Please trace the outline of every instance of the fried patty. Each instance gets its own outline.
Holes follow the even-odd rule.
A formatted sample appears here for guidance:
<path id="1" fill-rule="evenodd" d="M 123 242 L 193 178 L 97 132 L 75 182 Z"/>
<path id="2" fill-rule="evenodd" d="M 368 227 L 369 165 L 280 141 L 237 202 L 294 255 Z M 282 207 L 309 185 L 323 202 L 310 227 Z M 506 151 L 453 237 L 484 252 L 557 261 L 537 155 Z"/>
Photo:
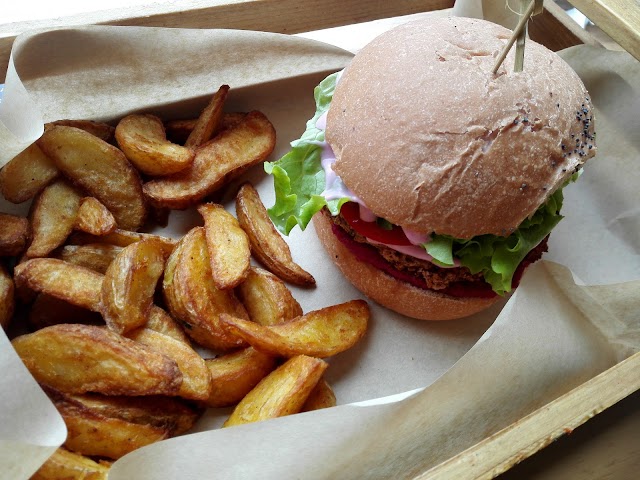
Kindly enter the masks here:
<path id="1" fill-rule="evenodd" d="M 446 268 L 440 267 L 428 261 L 404 254 L 384 245 L 369 243 L 366 238 L 353 230 L 342 215 L 332 216 L 326 207 L 321 213 L 329 216 L 332 222 L 343 231 L 354 241 L 374 249 L 390 265 L 395 269 L 401 272 L 418 278 L 427 288 L 435 290 L 443 290 L 461 283 L 469 285 L 483 286 L 487 285 L 482 273 L 473 274 L 467 267 L 456 267 Z M 547 251 L 547 238 L 546 238 L 526 256 L 523 262 L 532 263 L 540 259 L 543 253 Z"/>

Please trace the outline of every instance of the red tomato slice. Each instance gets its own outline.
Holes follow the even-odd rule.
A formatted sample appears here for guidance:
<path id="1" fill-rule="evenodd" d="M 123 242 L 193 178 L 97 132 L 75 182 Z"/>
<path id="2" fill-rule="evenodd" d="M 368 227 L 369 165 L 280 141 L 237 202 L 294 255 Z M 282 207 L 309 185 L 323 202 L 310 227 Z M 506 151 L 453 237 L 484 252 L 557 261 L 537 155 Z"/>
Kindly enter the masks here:
<path id="1" fill-rule="evenodd" d="M 359 204 L 352 202 L 348 202 L 342 205 L 340 212 L 352 229 L 358 233 L 374 241 L 390 245 L 407 246 L 412 245 L 400 227 L 394 225 L 390 231 L 381 227 L 375 221 L 371 222 L 366 222 L 360 218 L 359 208 Z"/>

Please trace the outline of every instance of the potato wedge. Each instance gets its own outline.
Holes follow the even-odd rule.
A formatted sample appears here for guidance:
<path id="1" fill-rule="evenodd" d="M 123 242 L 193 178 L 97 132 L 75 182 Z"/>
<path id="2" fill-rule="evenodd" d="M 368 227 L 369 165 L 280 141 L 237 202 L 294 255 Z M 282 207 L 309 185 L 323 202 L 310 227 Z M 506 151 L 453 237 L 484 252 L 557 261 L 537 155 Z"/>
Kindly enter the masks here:
<path id="1" fill-rule="evenodd" d="M 27 288 L 34 291 L 46 293 L 52 296 L 66 301 L 74 305 L 96 312 L 100 312 L 100 292 L 103 279 L 103 275 L 83 267 L 68 263 L 58 259 L 48 258 L 35 258 L 17 265 L 14 270 L 14 278 L 17 288 Z"/>
<path id="2" fill-rule="evenodd" d="M 161 119 L 154 115 L 148 114 L 131 114 L 120 120 L 115 131 L 115 137 L 119 146 L 131 163 L 142 172 L 153 176 L 174 174 L 184 169 L 193 163 L 195 154 L 193 149 L 175 144 L 167 140 L 163 123 Z"/>
<path id="3" fill-rule="evenodd" d="M 205 362 L 210 372 L 212 380 L 212 387 L 209 397 L 203 402 L 209 407 L 217 408 L 235 405 L 247 394 L 267 375 L 275 368 L 276 362 L 274 357 L 260 352 L 251 347 L 211 359 L 206 359 Z"/>
<path id="4" fill-rule="evenodd" d="M 251 166 L 264 161 L 271 153 L 275 145 L 275 131 L 271 123 L 262 113 L 254 111 L 248 114 L 235 126 L 222 132 L 214 138 L 197 149 L 193 164 L 182 172 L 162 179 L 155 179 L 145 184 L 143 188 L 146 195 L 155 205 L 178 209 L 183 209 L 195 204 L 221 187 L 225 181 L 243 172 Z"/>
<path id="5" fill-rule="evenodd" d="M 4 266 L 0 262 L 0 327 L 6 329 L 11 321 L 15 308 L 15 288 L 13 280 Z"/>
<path id="6" fill-rule="evenodd" d="M 248 319 L 245 309 L 235 296 L 232 290 L 219 290 L 213 282 L 204 229 L 203 227 L 195 227 L 181 239 L 166 264 L 163 285 L 163 294 L 171 315 L 183 324 L 187 333 L 196 343 L 209 348 L 224 351 L 244 346 L 244 342 L 238 337 L 228 333 L 221 327 L 219 317 L 224 313 Z"/>
<path id="7" fill-rule="evenodd" d="M 142 326 L 146 323 L 149 311 L 152 305 L 157 283 L 164 270 L 165 258 L 160 241 L 149 238 L 132 244 L 122 249 L 107 269 L 101 286 L 101 312 L 108 327 L 118 333 L 122 334 Z"/>
<path id="8" fill-rule="evenodd" d="M 242 284 L 237 288 L 238 296 L 247 310 L 251 320 L 262 325 L 274 325 L 291 320 L 303 314 L 302 308 L 283 281 L 268 271 L 257 267 L 251 267 L 249 274 Z"/>
<path id="9" fill-rule="evenodd" d="M 64 421 L 67 428 L 67 436 L 64 446 L 71 451 L 84 455 L 104 457 L 112 459 L 117 459 L 134 450 L 167 438 L 170 433 L 168 429 L 147 424 L 135 423 L 115 417 L 105 415 L 88 407 L 81 401 L 77 400 L 72 396 L 59 393 L 50 397 Z"/>
<path id="10" fill-rule="evenodd" d="M 180 120 L 172 120 L 165 123 L 165 127 L 167 134 L 167 136 L 173 143 L 184 144 L 197 123 L 198 119 L 182 119 Z M 246 115 L 246 113 L 240 112 L 225 112 L 222 116 L 219 129 L 221 131 L 231 128 L 238 124 Z"/>
<path id="11" fill-rule="evenodd" d="M 111 213 L 100 201 L 93 197 L 85 197 L 81 199 L 76 221 L 74 226 L 76 229 L 93 235 L 100 236 L 113 232 L 117 227 L 115 219 Z"/>
<path id="12" fill-rule="evenodd" d="M 46 186 L 59 176 L 59 171 L 54 162 L 42 151 L 38 145 L 34 143 L 27 148 L 7 163 L 0 171 L 0 191 L 6 200 L 16 204 L 24 202 L 32 198 Z"/>
<path id="13" fill-rule="evenodd" d="M 143 239 L 155 239 L 161 242 L 165 254 L 168 255 L 172 252 L 177 242 L 171 238 L 153 234 L 128 231 L 120 229 L 117 229 L 111 233 L 101 236 L 96 236 L 80 232 L 73 233 L 70 238 L 70 242 L 79 245 L 94 243 L 104 243 L 121 247 L 125 247 L 131 244 L 139 241 Z"/>
<path id="14" fill-rule="evenodd" d="M 191 346 L 190 341 L 183 328 L 164 310 L 156 305 L 152 305 L 151 309 L 150 309 L 145 327 L 155 331 L 169 336 L 185 344 Z"/>
<path id="15" fill-rule="evenodd" d="M 73 127 L 81 129 L 109 143 L 111 143 L 114 139 L 115 127 L 105 123 L 88 120 L 59 120 L 45 124 L 45 131 L 57 125 Z"/>
<path id="16" fill-rule="evenodd" d="M 256 349 L 275 356 L 292 357 L 298 355 L 305 355 L 323 358 L 334 355 L 350 348 L 362 338 L 366 332 L 370 314 L 367 303 L 362 300 L 355 300 L 341 304 L 327 307 L 306 314 L 291 321 L 279 325 L 265 326 L 224 314 L 220 316 L 221 323 L 229 332 L 242 338 Z"/>
<path id="17" fill-rule="evenodd" d="M 39 293 L 35 299 L 28 312 L 27 321 L 31 330 L 35 331 L 50 326 L 65 323 L 70 323 L 90 325 L 104 325 L 104 320 L 100 314 L 72 304 L 64 300 L 43 293 Z"/>
<path id="18" fill-rule="evenodd" d="M 32 205 L 30 215 L 32 240 L 25 254 L 27 258 L 45 257 L 65 242 L 76 223 L 81 200 L 81 194 L 64 180 L 59 180 L 44 188 L 38 195 Z"/>
<path id="19" fill-rule="evenodd" d="M 61 260 L 93 270 L 99 273 L 104 274 L 111 263 L 123 248 L 115 245 L 98 243 L 93 244 L 77 245 L 65 245 L 60 251 L 58 256 Z"/>
<path id="20" fill-rule="evenodd" d="M 248 234 L 253 255 L 259 261 L 270 271 L 282 279 L 296 285 L 307 286 L 315 285 L 315 278 L 303 269 L 293 261 L 289 247 L 273 224 L 255 188 L 250 183 L 246 183 L 239 189 L 236 199 L 236 210 L 239 223 Z"/>
<path id="21" fill-rule="evenodd" d="M 213 280 L 216 286 L 221 289 L 227 289 L 235 287 L 243 281 L 249 273 L 251 252 L 248 237 L 235 218 L 220 205 L 208 203 L 199 206 L 198 211 L 204 219 L 206 239 L 211 266 Z"/>
<path id="22" fill-rule="evenodd" d="M 222 85 L 214 95 L 197 120 L 185 143 L 185 147 L 195 148 L 210 140 L 219 128 L 223 113 L 224 104 L 230 87 L 227 85 Z"/>
<path id="23" fill-rule="evenodd" d="M 167 227 L 169 222 L 169 218 L 171 210 L 167 208 L 163 207 L 158 207 L 150 204 L 148 207 L 148 223 L 149 223 L 158 227 L 163 228 Z"/>
<path id="24" fill-rule="evenodd" d="M 53 160 L 57 168 L 74 182 L 105 205 L 114 216 L 119 227 L 128 230 L 135 230 L 142 226 L 146 217 L 146 206 L 139 175 L 120 150 L 93 135 L 75 127 L 61 126 L 54 126 L 47 130 L 37 142 L 39 147 Z"/>
<path id="25" fill-rule="evenodd" d="M 100 394 L 68 394 L 45 386 L 44 390 L 56 405 L 60 403 L 71 403 L 102 417 L 119 419 L 129 423 L 152 426 L 166 431 L 169 436 L 181 435 L 191 428 L 202 413 L 202 409 L 175 397 L 155 396 L 157 395 L 136 397 L 126 396 L 108 396 Z"/>
<path id="26" fill-rule="evenodd" d="M 172 142 L 178 144 L 183 145 L 194 128 L 197 121 L 197 119 L 180 119 L 167 121 L 164 123 L 167 139 Z"/>
<path id="27" fill-rule="evenodd" d="M 67 437 L 64 446 L 71 451 L 85 455 L 109 458 L 115 460 L 141 447 L 166 439 L 168 435 L 166 431 L 157 427 L 126 422 L 120 419 L 104 418 L 82 410 L 78 411 L 58 408 L 67 428 Z"/>
<path id="28" fill-rule="evenodd" d="M 313 389 L 322 376 L 328 365 L 327 363 L 319 359 L 302 355 L 298 355 L 290 359 L 263 379 L 258 385 L 241 400 L 223 426 L 226 427 L 260 421 L 292 414 L 299 412 Z"/>
<path id="29" fill-rule="evenodd" d="M 63 448 L 58 448 L 34 474 L 29 480 L 106 480 L 110 466 L 108 462 L 101 461 L 97 462 L 87 457 L 67 450 Z"/>
<path id="30" fill-rule="evenodd" d="M 175 361 L 147 346 L 121 336 L 103 327 L 72 324 L 61 324 L 41 329 L 33 333 L 19 336 L 12 341 L 13 347 L 31 373 L 38 382 L 64 392 L 73 393 L 97 392 L 109 395 L 176 395 L 182 382 L 182 375 Z"/>
<path id="31" fill-rule="evenodd" d="M 332 388 L 323 377 L 316 385 L 307 399 L 301 410 L 303 412 L 317 410 L 336 406 L 336 398 Z"/>
<path id="32" fill-rule="evenodd" d="M 0 256 L 17 256 L 21 254 L 26 247 L 29 240 L 30 233 L 30 228 L 28 219 L 13 215 L 0 213 Z"/>
<path id="33" fill-rule="evenodd" d="M 183 380 L 177 395 L 183 398 L 193 400 L 206 400 L 209 396 L 211 388 L 211 375 L 206 365 L 204 360 L 192 347 L 169 336 L 144 327 L 127 333 L 127 337 L 137 342 L 148 346 L 164 354 L 175 361 L 182 374 Z"/>

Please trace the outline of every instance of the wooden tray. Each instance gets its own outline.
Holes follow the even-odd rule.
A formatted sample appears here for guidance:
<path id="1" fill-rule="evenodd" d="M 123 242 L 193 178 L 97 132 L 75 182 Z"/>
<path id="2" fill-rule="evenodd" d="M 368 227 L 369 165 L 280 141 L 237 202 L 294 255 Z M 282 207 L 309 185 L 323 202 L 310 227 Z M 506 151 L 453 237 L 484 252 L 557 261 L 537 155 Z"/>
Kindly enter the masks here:
<path id="1" fill-rule="evenodd" d="M 0 83 L 3 82 L 12 42 L 17 34 L 30 29 L 91 24 L 153 26 L 191 28 L 227 28 L 259 30 L 291 34 L 449 8 L 453 6 L 453 0 L 403 0 L 384 2 L 329 0 L 319 2 L 307 0 L 243 0 L 230 3 L 209 0 L 204 1 L 174 2 L 170 5 L 157 5 L 99 12 L 54 20 L 26 22 L 0 26 Z M 422 479 L 494 478 L 587 421 L 640 389 L 640 353 L 629 358 L 570 392 L 440 465 L 416 477 Z M 570 0 L 606 33 L 640 60 L 640 8 L 635 0 Z M 544 2 L 545 10 L 530 23 L 529 33 L 533 39 L 555 51 L 579 44 L 598 45 L 598 41 L 572 21 L 561 8 L 550 0 Z M 637 434 L 620 433 L 616 450 L 629 458 L 621 469 L 613 470 L 603 457 L 601 472 L 590 472 L 589 478 L 602 478 L 605 472 L 613 478 L 629 478 L 640 469 L 640 441 Z M 631 406 L 628 402 L 624 408 L 630 410 L 636 433 L 640 430 L 640 396 L 635 394 Z M 553 478 L 544 474 L 544 465 L 533 463 L 529 469 L 519 470 L 514 478 L 523 478 L 535 471 L 536 478 Z M 580 446 L 563 446 L 568 453 L 573 448 L 584 448 L 585 439 Z M 578 473 L 574 478 L 585 478 Z"/>
<path id="2" fill-rule="evenodd" d="M 18 33 L 33 29 L 92 24 L 195 28 L 224 28 L 245 29 L 292 34 L 417 13 L 452 8 L 454 0 L 398 0 L 386 2 L 372 2 L 368 0 L 326 0 L 322 1 L 298 0 L 243 0 L 232 2 L 221 0 L 191 0 L 187 1 L 102 11 L 55 19 L 31 21 L 0 25 L 0 83 L 3 83 L 12 43 Z M 636 0 L 571 0 L 610 36 L 640 60 L 640 10 Z M 550 0 L 546 0 L 544 13 L 536 17 L 530 26 L 530 34 L 533 39 L 555 51 L 582 43 L 597 44 L 596 40 L 572 21 L 560 7 Z"/>

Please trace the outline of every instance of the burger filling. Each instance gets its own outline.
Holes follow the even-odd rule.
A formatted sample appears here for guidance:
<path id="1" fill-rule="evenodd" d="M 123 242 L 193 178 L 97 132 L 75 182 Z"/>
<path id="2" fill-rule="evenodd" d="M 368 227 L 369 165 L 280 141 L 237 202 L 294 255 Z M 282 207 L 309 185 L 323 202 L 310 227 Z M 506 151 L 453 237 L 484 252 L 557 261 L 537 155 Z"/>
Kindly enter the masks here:
<path id="1" fill-rule="evenodd" d="M 316 114 L 307 123 L 306 130 L 300 139 L 293 142 L 291 151 L 277 162 L 265 163 L 265 171 L 273 176 L 277 202 L 268 210 L 273 222 L 281 232 L 287 234 L 297 225 L 304 230 L 313 215 L 321 211 L 332 217 L 334 234 L 361 260 L 368 262 L 389 274 L 418 287 L 431 289 L 455 296 L 491 296 L 508 292 L 515 287 L 525 266 L 538 259 L 546 249 L 546 239 L 549 233 L 561 219 L 562 189 L 557 190 L 536 212 L 508 236 L 482 235 L 467 239 L 459 239 L 433 232 L 427 235 L 406 230 L 374 215 L 354 193 L 349 190 L 332 168 L 335 157 L 324 137 L 326 116 L 340 72 L 326 78 L 315 88 Z"/>
<path id="2" fill-rule="evenodd" d="M 457 267 L 443 268 L 430 261 L 403 253 L 387 245 L 371 240 L 354 229 L 351 223 L 341 212 L 350 209 L 346 206 L 354 204 L 344 204 L 340 214 L 333 216 L 326 207 L 319 213 L 330 219 L 332 223 L 332 231 L 339 241 L 359 260 L 370 264 L 391 276 L 419 288 L 434 290 L 444 294 L 459 297 L 471 297 L 490 298 L 497 295 L 486 281 L 481 273 L 474 274 L 466 267 Z M 516 287 L 526 266 L 540 259 L 543 253 L 547 251 L 547 237 L 542 242 L 529 252 L 516 271 L 513 278 L 512 287 Z"/>

